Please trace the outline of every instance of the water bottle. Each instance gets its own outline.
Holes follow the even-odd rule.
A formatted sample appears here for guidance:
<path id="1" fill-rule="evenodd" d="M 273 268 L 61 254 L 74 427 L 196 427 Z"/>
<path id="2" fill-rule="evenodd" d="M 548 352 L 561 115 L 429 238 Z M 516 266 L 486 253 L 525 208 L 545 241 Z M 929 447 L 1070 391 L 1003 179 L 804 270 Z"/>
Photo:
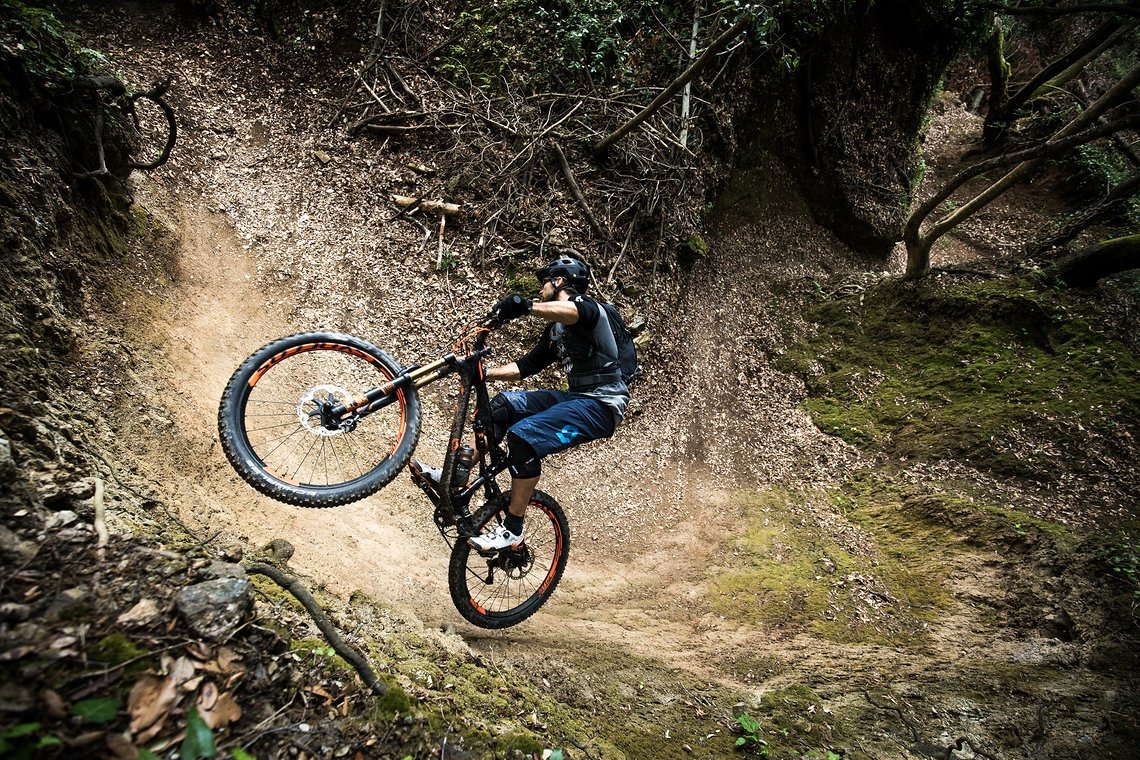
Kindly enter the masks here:
<path id="1" fill-rule="evenodd" d="M 457 452 L 455 468 L 452 484 L 453 490 L 460 490 L 466 487 L 469 477 L 471 469 L 476 460 L 476 453 L 473 447 L 468 444 L 464 443 Z"/>

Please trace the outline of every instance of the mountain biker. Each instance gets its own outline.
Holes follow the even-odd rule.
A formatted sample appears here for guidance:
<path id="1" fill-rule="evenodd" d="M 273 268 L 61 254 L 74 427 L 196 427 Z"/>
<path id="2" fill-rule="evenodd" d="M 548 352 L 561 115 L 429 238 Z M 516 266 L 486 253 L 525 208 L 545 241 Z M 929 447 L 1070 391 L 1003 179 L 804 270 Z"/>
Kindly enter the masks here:
<path id="1" fill-rule="evenodd" d="M 525 511 L 540 479 L 541 461 L 546 456 L 596 439 L 611 437 L 623 417 L 631 397 L 619 367 L 617 344 L 602 307 L 587 295 L 590 271 L 584 262 L 569 256 L 561 256 L 535 272 L 541 285 L 540 300 L 533 302 L 513 293 L 499 300 L 492 309 L 506 320 L 532 315 L 549 322 L 534 348 L 515 362 L 486 370 L 486 380 L 513 381 L 529 377 L 558 361 L 567 375 L 569 390 L 514 391 L 497 394 L 490 403 L 496 441 L 506 440 L 511 481 L 510 503 L 505 521 L 486 533 L 469 539 L 470 546 L 486 552 L 521 545 L 525 539 L 524 524 Z"/>

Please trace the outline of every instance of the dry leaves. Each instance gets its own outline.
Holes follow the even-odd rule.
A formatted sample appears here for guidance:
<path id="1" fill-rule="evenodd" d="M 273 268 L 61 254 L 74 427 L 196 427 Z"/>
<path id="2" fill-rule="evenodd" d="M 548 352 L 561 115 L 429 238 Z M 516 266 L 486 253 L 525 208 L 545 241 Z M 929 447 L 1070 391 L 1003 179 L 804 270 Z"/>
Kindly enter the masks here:
<path id="1" fill-rule="evenodd" d="M 132 689 L 128 701 L 128 712 L 131 716 L 130 729 L 140 742 L 149 741 L 160 733 L 171 710 L 180 695 L 182 686 L 194 676 L 195 667 L 188 657 L 180 657 L 170 666 L 168 675 L 164 678 L 151 675 L 143 675 Z"/>

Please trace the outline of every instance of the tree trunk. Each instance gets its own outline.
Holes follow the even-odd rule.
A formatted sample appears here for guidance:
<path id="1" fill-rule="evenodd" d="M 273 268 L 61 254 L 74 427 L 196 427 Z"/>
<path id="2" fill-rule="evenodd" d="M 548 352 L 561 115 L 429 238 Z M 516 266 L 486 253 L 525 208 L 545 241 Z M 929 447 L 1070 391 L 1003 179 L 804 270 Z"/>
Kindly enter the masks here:
<path id="1" fill-rule="evenodd" d="M 1014 185 L 1027 177 L 1045 156 L 1056 153 L 1062 146 L 1075 147 L 1110 128 L 1118 132 L 1122 124 L 1132 124 L 1131 117 L 1126 117 L 1110 125 L 1089 128 L 1108 110 L 1127 97 L 1140 81 L 1140 64 L 1129 72 L 1107 92 L 1059 131 L 1043 146 L 1011 155 L 1016 156 L 1026 155 L 1030 156 L 1001 178 L 965 204 L 936 222 L 923 234 L 918 233 L 922 223 L 933 210 L 967 179 L 978 174 L 978 165 L 962 173 L 941 190 L 912 213 L 906 224 L 904 238 L 907 242 L 908 259 L 917 259 L 912 263 L 908 263 L 907 277 L 919 276 L 929 269 L 929 255 L 935 241 L 951 229 L 962 223 Z M 1000 156 L 994 163 L 1002 161 Z M 979 162 L 984 165 L 992 162 Z"/>
<path id="2" fill-rule="evenodd" d="M 987 45 L 987 57 L 991 88 L 989 105 L 983 128 L 983 143 L 990 146 L 1004 134 L 1011 120 L 1007 114 L 1009 101 L 1008 84 L 1010 76 L 1010 66 L 1004 55 L 1004 28 L 1000 16 L 994 15 L 993 30 Z"/>
<path id="3" fill-rule="evenodd" d="M 1070 287 L 1089 287 L 1105 277 L 1134 269 L 1140 268 L 1140 233 L 1102 242 L 1082 250 L 1064 259 L 1045 273 L 1051 281 L 1062 283 Z"/>

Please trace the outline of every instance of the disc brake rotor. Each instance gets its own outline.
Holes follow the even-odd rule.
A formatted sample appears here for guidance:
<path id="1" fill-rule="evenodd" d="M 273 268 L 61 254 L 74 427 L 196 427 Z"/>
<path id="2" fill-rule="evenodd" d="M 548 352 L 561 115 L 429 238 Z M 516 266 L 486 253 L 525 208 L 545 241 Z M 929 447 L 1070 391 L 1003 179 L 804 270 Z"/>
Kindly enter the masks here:
<path id="1" fill-rule="evenodd" d="M 321 407 L 326 404 L 339 404 L 350 398 L 349 392 L 337 386 L 324 384 L 315 386 L 302 395 L 298 403 L 297 414 L 300 424 L 314 434 L 326 437 L 343 434 L 343 429 L 329 429 L 323 426 L 322 422 Z"/>
<path id="2" fill-rule="evenodd" d="M 503 569 L 511 579 L 518 580 L 526 576 L 533 565 L 535 559 L 528 548 L 525 544 L 518 549 L 507 552 L 501 557 Z"/>

